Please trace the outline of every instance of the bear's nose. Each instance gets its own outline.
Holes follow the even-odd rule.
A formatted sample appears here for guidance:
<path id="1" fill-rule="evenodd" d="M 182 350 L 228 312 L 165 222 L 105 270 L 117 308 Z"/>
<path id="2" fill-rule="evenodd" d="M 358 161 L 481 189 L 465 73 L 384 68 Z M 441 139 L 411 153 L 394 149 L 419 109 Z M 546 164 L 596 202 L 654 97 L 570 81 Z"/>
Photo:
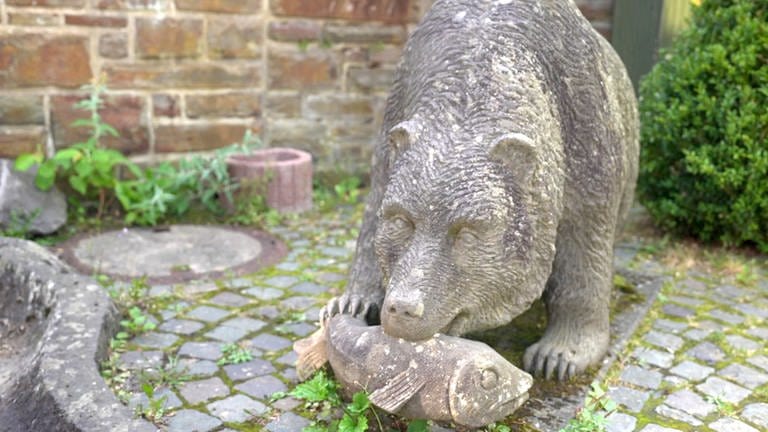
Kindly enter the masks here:
<path id="1" fill-rule="evenodd" d="M 424 305 L 421 301 L 409 299 L 396 298 L 394 299 L 388 299 L 387 303 L 385 306 L 386 311 L 393 316 L 397 317 L 416 318 L 422 318 L 424 311 Z"/>

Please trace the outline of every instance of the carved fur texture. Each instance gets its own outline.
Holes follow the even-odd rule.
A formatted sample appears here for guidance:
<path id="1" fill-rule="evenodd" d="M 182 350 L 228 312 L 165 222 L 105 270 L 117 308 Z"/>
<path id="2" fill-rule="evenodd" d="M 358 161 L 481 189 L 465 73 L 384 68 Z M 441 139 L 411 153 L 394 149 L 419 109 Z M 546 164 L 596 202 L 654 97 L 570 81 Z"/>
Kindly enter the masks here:
<path id="1" fill-rule="evenodd" d="M 374 155 L 371 190 L 346 293 L 330 302 L 324 313 L 366 316 L 371 323 L 381 320 L 385 333 L 411 341 L 425 340 L 437 333 L 456 335 L 505 325 L 543 295 L 549 316 L 545 336 L 525 352 L 524 367 L 533 373 L 562 379 L 580 372 L 602 359 L 609 342 L 609 313 L 614 237 L 631 204 L 637 175 L 638 125 L 635 96 L 623 65 L 608 43 L 593 30 L 571 0 L 436 0 L 407 43 L 387 105 L 383 127 Z"/>

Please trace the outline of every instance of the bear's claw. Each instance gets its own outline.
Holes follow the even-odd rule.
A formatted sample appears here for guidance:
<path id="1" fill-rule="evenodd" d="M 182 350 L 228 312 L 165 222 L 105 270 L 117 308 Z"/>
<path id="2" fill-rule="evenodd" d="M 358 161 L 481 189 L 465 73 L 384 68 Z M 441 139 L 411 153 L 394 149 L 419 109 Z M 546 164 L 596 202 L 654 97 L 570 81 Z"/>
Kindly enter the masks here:
<path id="1" fill-rule="evenodd" d="M 325 323 L 329 319 L 336 315 L 342 314 L 351 316 L 365 320 L 370 313 L 378 310 L 378 304 L 372 301 L 365 301 L 357 295 L 345 294 L 341 296 L 332 298 L 321 310 L 319 315 L 321 322 Z"/>
<path id="2" fill-rule="evenodd" d="M 524 369 L 535 376 L 542 376 L 547 379 L 551 379 L 556 375 L 558 380 L 561 381 L 571 378 L 584 371 L 592 362 L 589 354 L 584 352 L 580 353 L 561 344 L 546 343 L 545 341 L 541 341 L 529 347 L 526 351 L 523 360 Z"/>

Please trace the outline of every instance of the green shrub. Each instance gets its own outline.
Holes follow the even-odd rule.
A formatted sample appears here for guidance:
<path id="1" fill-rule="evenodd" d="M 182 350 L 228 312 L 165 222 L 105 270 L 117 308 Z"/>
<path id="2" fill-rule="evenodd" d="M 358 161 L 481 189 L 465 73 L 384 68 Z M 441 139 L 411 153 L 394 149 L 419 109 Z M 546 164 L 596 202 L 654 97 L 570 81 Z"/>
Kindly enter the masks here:
<path id="1" fill-rule="evenodd" d="M 763 251 L 768 251 L 768 0 L 706 0 L 694 8 L 691 26 L 678 37 L 670 48 L 662 52 L 661 60 L 641 83 L 640 101 L 642 149 L 638 196 L 661 227 L 683 235 L 691 235 L 706 241 L 720 240 L 727 245 L 755 244 Z"/>

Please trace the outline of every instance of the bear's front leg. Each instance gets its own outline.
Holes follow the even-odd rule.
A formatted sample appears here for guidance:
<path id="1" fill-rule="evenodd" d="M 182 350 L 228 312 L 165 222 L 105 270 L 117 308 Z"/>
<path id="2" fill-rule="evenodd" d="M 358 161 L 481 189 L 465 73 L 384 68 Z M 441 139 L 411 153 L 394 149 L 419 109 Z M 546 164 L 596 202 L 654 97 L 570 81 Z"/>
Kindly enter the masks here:
<path id="1" fill-rule="evenodd" d="M 586 226 L 577 227 L 571 224 L 561 224 L 558 233 L 553 271 L 548 281 L 544 294 L 544 301 L 547 309 L 548 325 L 543 337 L 526 350 L 523 361 L 525 369 L 535 375 L 549 378 L 556 376 L 560 380 L 575 376 L 601 360 L 607 351 L 609 343 L 609 308 L 612 283 L 613 225 L 593 220 L 589 222 L 582 221 Z"/>

